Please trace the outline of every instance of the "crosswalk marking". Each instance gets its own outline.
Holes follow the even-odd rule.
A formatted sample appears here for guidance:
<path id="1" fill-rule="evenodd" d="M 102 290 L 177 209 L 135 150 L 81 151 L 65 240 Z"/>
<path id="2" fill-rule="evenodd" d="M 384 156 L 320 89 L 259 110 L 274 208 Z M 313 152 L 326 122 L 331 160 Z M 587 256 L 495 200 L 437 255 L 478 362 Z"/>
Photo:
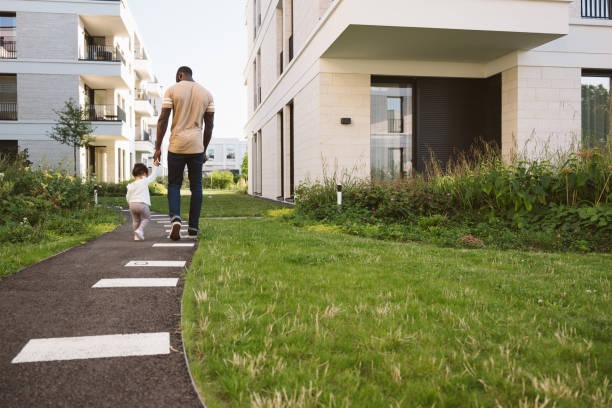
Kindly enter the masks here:
<path id="1" fill-rule="evenodd" d="M 102 279 L 95 284 L 92 288 L 118 288 L 151 287 L 175 287 L 178 282 L 178 278 L 120 278 L 118 279 Z"/>
<path id="2" fill-rule="evenodd" d="M 130 261 L 124 266 L 129 267 L 184 267 L 186 263 L 185 261 Z"/>
<path id="3" fill-rule="evenodd" d="M 170 337 L 168 332 L 156 333 L 120 334 L 112 335 L 35 339 L 29 341 L 12 361 L 13 364 L 33 362 L 41 362 L 71 360 L 116 357 L 143 356 L 170 354 Z"/>
<path id="4" fill-rule="evenodd" d="M 195 246 L 195 243 L 157 243 L 152 246 L 154 247 L 191 247 Z"/>

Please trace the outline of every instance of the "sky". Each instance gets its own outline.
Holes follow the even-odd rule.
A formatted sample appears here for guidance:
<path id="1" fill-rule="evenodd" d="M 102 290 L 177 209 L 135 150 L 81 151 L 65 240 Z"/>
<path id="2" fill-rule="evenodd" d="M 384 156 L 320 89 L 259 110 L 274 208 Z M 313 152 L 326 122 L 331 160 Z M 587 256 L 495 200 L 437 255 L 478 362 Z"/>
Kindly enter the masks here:
<path id="1" fill-rule="evenodd" d="M 247 56 L 245 17 L 245 0 L 177 0 L 158 2 L 147 0 L 125 0 L 133 15 L 144 46 L 159 82 L 166 88 L 175 82 L 176 71 L 179 66 L 186 65 L 192 68 L 195 80 L 212 92 L 215 102 L 215 125 L 212 138 L 225 137 L 244 138 L 243 127 L 246 121 L 246 93 L 243 74 Z"/>

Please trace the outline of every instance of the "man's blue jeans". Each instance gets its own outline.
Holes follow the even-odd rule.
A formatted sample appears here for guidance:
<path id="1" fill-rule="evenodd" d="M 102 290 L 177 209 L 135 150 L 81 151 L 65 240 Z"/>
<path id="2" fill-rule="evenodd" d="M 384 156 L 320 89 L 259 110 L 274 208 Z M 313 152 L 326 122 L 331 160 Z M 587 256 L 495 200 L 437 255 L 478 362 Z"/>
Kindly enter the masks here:
<path id="1" fill-rule="evenodd" d="M 199 221 L 202 204 L 202 169 L 204 162 L 204 153 L 194 154 L 180 154 L 168 152 L 167 158 L 168 168 L 168 194 L 169 214 L 171 218 L 180 217 L 180 204 L 181 200 L 180 193 L 180 189 L 183 181 L 183 177 L 185 166 L 187 166 L 188 175 L 191 193 L 189 216 L 189 229 L 198 231 L 199 227 Z"/>

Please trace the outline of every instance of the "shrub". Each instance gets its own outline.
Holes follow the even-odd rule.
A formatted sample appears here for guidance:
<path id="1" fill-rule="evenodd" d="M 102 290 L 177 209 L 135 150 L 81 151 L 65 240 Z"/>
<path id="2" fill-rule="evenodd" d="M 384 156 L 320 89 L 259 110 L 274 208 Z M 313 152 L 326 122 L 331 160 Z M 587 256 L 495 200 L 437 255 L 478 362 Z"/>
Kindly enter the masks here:
<path id="1" fill-rule="evenodd" d="M 217 189 L 228 189 L 234 186 L 234 176 L 232 172 L 228 171 L 214 171 L 210 177 L 210 188 Z"/>
<path id="2" fill-rule="evenodd" d="M 350 233 L 360 229 L 360 235 L 425 239 L 445 244 L 466 246 L 483 241 L 487 245 L 503 247 L 527 247 L 543 249 L 610 250 L 612 235 L 610 224 L 612 220 L 611 195 L 612 154 L 609 146 L 601 149 L 591 149 L 569 154 L 562 160 L 516 161 L 505 164 L 494 149 L 487 148 L 481 153 L 471 152 L 443 168 L 433 163 L 424 174 L 408 179 L 392 181 L 354 181 L 343 188 L 343 204 L 341 210 L 337 209 L 335 178 L 325 178 L 321 181 L 300 185 L 297 189 L 296 216 L 328 221 L 343 225 Z M 413 227 L 390 233 L 380 226 L 394 224 Z M 373 224 L 372 228 L 355 227 L 355 223 Z"/>
<path id="3" fill-rule="evenodd" d="M 48 221 L 56 214 L 62 214 L 67 211 L 79 212 L 92 206 L 92 198 L 93 184 L 59 171 L 37 170 L 30 168 L 30 164 L 24 155 L 19 155 L 15 158 L 7 159 L 0 159 L 0 230 L 2 238 L 11 242 L 20 242 L 26 240 L 36 242 L 43 238 Z M 58 225 L 66 224 L 66 220 L 57 220 Z"/>

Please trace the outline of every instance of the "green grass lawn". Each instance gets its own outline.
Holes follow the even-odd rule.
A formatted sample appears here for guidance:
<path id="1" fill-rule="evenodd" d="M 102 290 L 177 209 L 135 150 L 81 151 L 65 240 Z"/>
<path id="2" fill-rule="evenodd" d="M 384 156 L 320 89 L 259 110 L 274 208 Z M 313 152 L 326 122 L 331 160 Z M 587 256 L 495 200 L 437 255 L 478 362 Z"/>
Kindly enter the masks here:
<path id="1" fill-rule="evenodd" d="M 4 242 L 0 244 L 0 277 L 11 275 L 25 267 L 69 248 L 82 244 L 114 229 L 124 221 L 123 217 L 114 211 L 99 208 L 79 211 L 79 218 L 83 222 L 76 224 L 73 219 L 64 219 L 63 231 L 46 231 L 43 238 L 36 242 L 29 241 L 17 243 Z"/>
<path id="2" fill-rule="evenodd" d="M 612 406 L 609 379 L 612 374 L 612 308 L 610 304 L 611 259 L 609 254 L 539 253 L 532 252 L 452 249 L 424 245 L 386 242 L 340 234 L 327 227 L 298 228 L 282 220 L 282 216 L 259 219 L 237 220 L 203 220 L 199 249 L 188 272 L 183 301 L 183 327 L 192 373 L 209 407 L 267 406 L 276 407 L 350 406 L 355 407 L 423 406 L 582 407 Z M 247 197 L 213 193 L 205 203 L 204 215 L 245 215 L 235 211 Z"/>
<path id="3" fill-rule="evenodd" d="M 239 192 L 230 191 L 208 190 L 204 190 L 201 217 L 256 217 L 265 215 L 268 210 L 279 208 L 280 205 L 271 201 L 255 198 Z M 151 210 L 165 214 L 168 213 L 168 204 L 166 196 L 151 196 Z M 184 219 L 188 219 L 189 211 L 190 195 L 189 191 L 182 191 L 181 196 L 181 214 Z M 124 197 L 105 197 L 100 200 L 105 205 L 109 205 L 120 206 L 126 208 L 127 203 Z"/>

